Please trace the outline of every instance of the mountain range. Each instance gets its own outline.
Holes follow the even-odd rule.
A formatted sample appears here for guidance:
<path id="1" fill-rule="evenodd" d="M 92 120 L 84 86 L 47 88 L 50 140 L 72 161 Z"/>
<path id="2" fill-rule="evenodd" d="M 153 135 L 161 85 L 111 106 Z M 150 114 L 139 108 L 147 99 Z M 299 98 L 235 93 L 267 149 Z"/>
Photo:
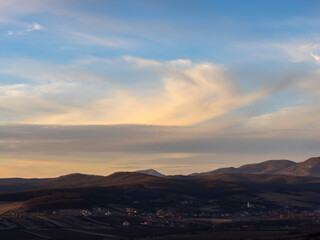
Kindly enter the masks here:
<path id="1" fill-rule="evenodd" d="M 174 186 L 180 186 L 187 189 L 189 183 L 198 184 L 200 188 L 207 184 L 209 180 L 211 185 L 219 182 L 235 184 L 244 183 L 249 183 L 253 185 L 257 183 L 265 185 L 278 183 L 289 184 L 310 184 L 318 186 L 320 179 L 320 157 L 314 157 L 302 162 L 298 163 L 288 160 L 271 160 L 255 164 L 247 164 L 236 168 L 232 167 L 226 168 L 221 168 L 210 172 L 196 173 L 186 176 L 181 175 L 167 176 L 152 169 L 145 170 L 141 170 L 134 172 L 117 172 L 107 176 L 88 175 L 84 174 L 76 173 L 54 178 L 34 179 L 10 178 L 0 179 L 0 193 L 18 192 L 45 189 L 78 188 L 128 186 L 151 186 L 161 188 L 170 188 Z"/>
<path id="2" fill-rule="evenodd" d="M 166 176 L 156 171 L 151 169 L 134 172 L 117 172 L 107 176 L 88 175 L 76 173 L 55 178 L 39 179 L 24 179 L 18 178 L 0 179 L 0 202 L 22 203 L 26 210 L 84 208 L 112 204 L 124 206 L 130 206 L 136 202 L 140 208 L 152 208 L 163 206 L 170 207 L 174 205 L 178 207 L 182 201 L 191 201 L 203 204 L 213 199 L 222 208 L 239 208 L 249 200 L 269 207 L 288 205 L 311 208 L 319 207 L 320 197 L 320 175 L 319 169 L 320 157 L 297 163 L 287 160 L 273 160 L 255 164 L 249 164 L 236 168 L 225 168 L 203 173 L 194 174 L 186 176 L 180 175 Z"/>
<path id="3" fill-rule="evenodd" d="M 279 175 L 261 174 L 226 173 L 198 176 L 172 176 L 158 177 L 136 172 L 119 172 L 106 176 L 98 176 L 79 174 L 73 174 L 51 179 L 40 179 L 32 181 L 0 185 L 0 202 L 23 203 L 26 210 L 85 208 L 110 204 L 115 204 L 123 206 L 131 206 L 134 202 L 137 207 L 152 208 L 163 206 L 169 207 L 176 206 L 183 201 L 208 202 L 211 198 L 220 206 L 238 208 L 249 200 L 260 204 L 281 206 L 285 204 L 292 204 L 298 207 L 317 207 L 320 200 L 320 178 Z"/>
<path id="4" fill-rule="evenodd" d="M 284 175 L 298 176 L 311 177 L 320 177 L 320 157 L 314 157 L 306 160 L 302 162 L 297 163 L 293 161 L 287 160 L 270 160 L 259 163 L 249 164 L 243 165 L 237 168 L 234 167 L 222 168 L 207 172 L 190 174 L 193 176 L 197 176 L 197 175 L 201 176 L 210 175 L 231 173 L 254 174 L 261 174 Z"/>
<path id="5" fill-rule="evenodd" d="M 212 171 L 197 173 L 190 174 L 189 176 L 202 176 L 220 174 L 234 173 L 249 174 L 260 174 L 283 175 L 297 176 L 312 177 L 320 177 L 320 157 L 313 157 L 299 163 L 289 160 L 270 160 L 259 163 L 247 164 L 241 166 L 237 168 L 233 167 L 220 168 Z M 153 176 L 162 177 L 167 176 L 153 169 L 149 169 L 145 170 L 139 170 L 135 172 L 142 173 Z"/>
<path id="6" fill-rule="evenodd" d="M 239 181 L 242 179 L 238 176 L 243 176 L 247 180 L 249 175 L 251 179 L 255 176 L 256 180 L 259 178 L 255 175 L 268 176 L 270 175 L 300 177 L 309 177 L 320 178 L 320 157 L 314 157 L 305 161 L 297 163 L 289 160 L 271 160 L 259 163 L 243 165 L 237 168 L 233 167 L 216 169 L 212 171 L 200 173 L 194 173 L 187 176 L 178 175 L 174 176 L 167 176 L 152 169 L 143 170 L 139 170 L 135 172 L 119 172 L 106 176 L 89 175 L 77 173 L 67 175 L 55 178 L 32 179 L 14 178 L 0 178 L 0 192 L 10 192 L 50 188 L 64 188 L 79 187 L 102 186 L 110 186 L 131 184 L 139 184 L 154 181 L 158 181 L 163 178 L 168 180 L 171 179 L 189 180 L 195 177 L 199 178 L 227 180 L 229 183 L 231 177 L 235 183 L 237 175 Z M 270 177 L 265 178 L 269 179 Z"/>

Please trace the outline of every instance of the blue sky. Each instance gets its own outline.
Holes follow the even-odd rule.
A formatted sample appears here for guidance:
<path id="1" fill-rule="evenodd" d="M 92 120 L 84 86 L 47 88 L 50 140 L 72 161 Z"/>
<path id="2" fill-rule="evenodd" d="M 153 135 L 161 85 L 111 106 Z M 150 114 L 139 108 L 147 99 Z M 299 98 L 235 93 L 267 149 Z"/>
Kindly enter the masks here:
<path id="1" fill-rule="evenodd" d="M 320 73 L 319 15 L 320 5 L 318 1 L 177 1 L 31 0 L 1 0 L 0 8 L 0 128 L 3 135 L 0 142 L 1 155 L 0 172 L 5 176 L 52 176 L 77 171 L 104 174 L 120 170 L 132 170 L 142 168 L 155 168 L 166 173 L 187 173 L 225 166 L 261 161 L 269 159 L 288 158 L 298 161 L 318 154 L 320 119 L 319 111 Z M 92 127 L 97 127 L 106 134 L 98 137 Z"/>
<path id="2" fill-rule="evenodd" d="M 44 1 L 41 5 L 39 1 L 30 1 L 30 6 L 24 10 L 26 3 L 15 1 L 9 4 L 2 3 L 4 18 L 2 25 L 1 50 L 3 56 L 7 57 L 18 56 L 47 59 L 54 61 L 66 61 L 82 55 L 93 55 L 101 57 L 115 57 L 123 55 L 137 55 L 141 57 L 162 60 L 169 60 L 179 58 L 188 58 L 207 61 L 220 61 L 225 64 L 235 62 L 240 57 L 263 54 L 266 49 L 251 49 L 257 45 L 303 41 L 305 37 L 317 39 L 316 34 L 320 25 L 317 13 L 320 5 L 315 1 L 242 1 L 201 1 L 197 4 L 193 1 L 97 1 Z M 43 29 L 39 31 L 22 32 L 38 23 Z M 13 36 L 9 37 L 7 32 L 14 32 Z"/>

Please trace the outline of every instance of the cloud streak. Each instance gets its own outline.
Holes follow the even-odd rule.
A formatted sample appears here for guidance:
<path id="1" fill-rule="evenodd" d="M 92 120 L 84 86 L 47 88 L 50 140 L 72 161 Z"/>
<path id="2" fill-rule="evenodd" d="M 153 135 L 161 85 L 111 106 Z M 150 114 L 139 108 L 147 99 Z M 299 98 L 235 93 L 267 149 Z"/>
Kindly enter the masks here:
<path id="1" fill-rule="evenodd" d="M 132 67 L 138 71 L 154 71 L 162 80 L 156 84 L 161 84 L 161 88 L 154 89 L 150 88 L 142 89 L 127 89 L 123 86 L 108 85 L 106 81 L 101 77 L 84 73 L 79 74 L 74 66 L 52 67 L 32 61 L 17 61 L 13 64 L 7 64 L 6 68 L 0 71 L 4 74 L 22 77 L 29 80 L 30 84 L 2 87 L 3 91 L 0 107 L 16 114 L 16 120 L 11 119 L 12 122 L 39 124 L 143 124 L 166 125 L 192 125 L 220 117 L 236 108 L 245 106 L 266 95 L 265 91 L 250 93 L 243 93 L 228 76 L 227 71 L 223 67 L 209 63 L 194 63 L 189 60 L 176 60 L 168 62 L 162 62 L 146 59 L 127 57 L 119 64 L 125 64 L 128 68 Z M 75 94 L 77 105 L 64 102 L 60 96 L 73 94 L 77 88 L 81 91 L 88 83 L 95 82 L 92 91 L 98 93 L 98 99 L 91 95 L 91 101 L 82 101 L 83 97 Z M 101 88 L 102 84 L 107 84 L 103 88 L 109 87 L 105 94 Z M 39 106 L 36 109 L 30 106 Z M 71 102 L 66 97 L 65 101 Z M 49 95 L 54 96 L 49 99 Z M 24 103 L 28 103 L 29 107 Z"/>
<path id="2" fill-rule="evenodd" d="M 0 169 L 7 177 L 17 173 L 21 176 L 55 176 L 77 171 L 105 175 L 114 171 L 147 168 L 155 168 L 166 173 L 189 173 L 233 165 L 238 166 L 244 163 L 262 161 L 271 158 L 287 158 L 300 161 L 310 156 L 318 154 L 318 147 L 320 143 L 320 133 L 314 130 L 290 131 L 278 131 L 270 134 L 267 129 L 217 129 L 205 127 L 179 127 L 136 125 L 63 126 L 59 125 L 14 125 L 0 125 L 0 156 L 3 160 L 0 165 Z M 300 151 L 307 148 L 308 154 Z"/>
<path id="3" fill-rule="evenodd" d="M 35 31 L 41 31 L 45 30 L 45 28 L 39 24 L 38 23 L 34 23 L 31 25 L 27 26 L 24 30 L 16 31 L 8 31 L 8 33 L 6 33 L 10 36 L 15 35 L 21 35 Z"/>
<path id="4" fill-rule="evenodd" d="M 281 50 L 286 54 L 287 54 L 292 62 L 320 62 L 320 58 L 319 56 L 320 52 L 320 48 L 319 44 L 313 43 L 288 43 L 284 44 L 275 44 L 274 47 Z"/>

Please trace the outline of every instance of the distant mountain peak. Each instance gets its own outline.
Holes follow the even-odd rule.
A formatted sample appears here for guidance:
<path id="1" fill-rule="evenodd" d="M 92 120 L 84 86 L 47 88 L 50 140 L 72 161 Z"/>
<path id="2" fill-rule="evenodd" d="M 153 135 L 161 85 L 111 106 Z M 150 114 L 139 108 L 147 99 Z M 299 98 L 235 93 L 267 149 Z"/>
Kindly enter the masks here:
<path id="1" fill-rule="evenodd" d="M 145 170 L 138 170 L 134 172 L 136 172 L 145 174 L 158 177 L 164 177 L 165 175 L 153 169 L 147 169 Z"/>

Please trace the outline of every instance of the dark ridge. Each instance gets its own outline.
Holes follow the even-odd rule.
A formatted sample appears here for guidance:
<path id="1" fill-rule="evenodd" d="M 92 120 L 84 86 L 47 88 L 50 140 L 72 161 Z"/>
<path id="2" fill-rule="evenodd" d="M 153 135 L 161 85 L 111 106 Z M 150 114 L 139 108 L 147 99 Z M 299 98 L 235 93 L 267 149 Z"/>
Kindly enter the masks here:
<path id="1" fill-rule="evenodd" d="M 314 157 L 302 162 L 298 163 L 288 160 L 270 160 L 263 162 L 259 163 L 249 164 L 243 165 L 237 168 L 232 167 L 226 168 L 222 168 L 207 172 L 201 173 L 194 173 L 189 176 L 202 176 L 216 174 L 234 173 L 251 174 L 265 174 L 282 175 L 303 176 L 316 177 L 320 177 L 320 157 Z"/>
<path id="2" fill-rule="evenodd" d="M 159 177 L 163 177 L 167 176 L 153 169 L 149 169 L 145 170 L 139 170 L 135 172 L 142 173 L 153 176 Z"/>

